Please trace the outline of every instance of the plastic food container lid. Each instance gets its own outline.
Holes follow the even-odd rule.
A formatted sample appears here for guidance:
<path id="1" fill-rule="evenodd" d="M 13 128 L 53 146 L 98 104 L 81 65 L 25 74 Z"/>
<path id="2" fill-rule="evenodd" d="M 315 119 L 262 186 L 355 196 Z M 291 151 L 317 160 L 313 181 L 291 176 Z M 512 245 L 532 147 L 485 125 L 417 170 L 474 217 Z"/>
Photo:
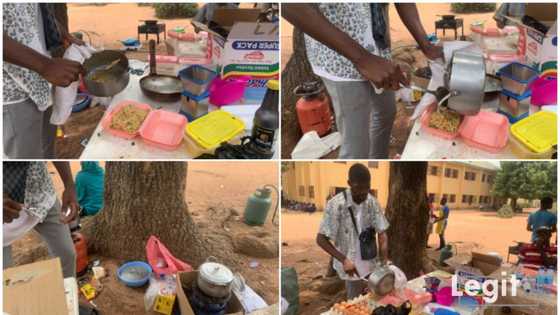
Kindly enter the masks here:
<path id="1" fill-rule="evenodd" d="M 223 142 L 227 142 L 244 130 L 244 124 L 241 119 L 225 111 L 217 110 L 199 118 L 187 125 L 185 129 L 186 135 L 195 141 L 200 146 L 205 149 L 213 148 L 218 146 Z"/>
<path id="2" fill-rule="evenodd" d="M 497 152 L 504 148 L 507 144 L 509 132 L 509 123 L 507 118 L 502 114 L 491 112 L 481 112 L 474 116 L 465 116 L 463 122 L 459 128 L 459 132 L 462 138 L 469 144 L 478 148 L 492 152 Z"/>
<path id="3" fill-rule="evenodd" d="M 279 81 L 277 80 L 270 80 L 267 82 L 267 86 L 269 89 L 278 91 L 279 89 Z"/>
<path id="4" fill-rule="evenodd" d="M 546 152 L 547 151 L 557 144 L 557 115 L 554 113 L 546 111 L 540 111 L 516 123 L 511 126 L 511 132 L 514 136 L 517 139 L 532 151 L 538 153 Z"/>

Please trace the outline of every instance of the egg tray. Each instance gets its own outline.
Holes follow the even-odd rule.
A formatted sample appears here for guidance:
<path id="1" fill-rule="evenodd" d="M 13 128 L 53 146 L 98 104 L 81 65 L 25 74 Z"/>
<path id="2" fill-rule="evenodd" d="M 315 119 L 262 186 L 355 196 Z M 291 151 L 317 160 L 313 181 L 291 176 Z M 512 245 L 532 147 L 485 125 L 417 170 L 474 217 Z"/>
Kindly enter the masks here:
<path id="1" fill-rule="evenodd" d="M 368 294 L 359 296 L 359 297 L 346 301 L 334 304 L 329 311 L 322 315 L 370 315 L 374 308 L 378 306 L 369 293 Z"/>

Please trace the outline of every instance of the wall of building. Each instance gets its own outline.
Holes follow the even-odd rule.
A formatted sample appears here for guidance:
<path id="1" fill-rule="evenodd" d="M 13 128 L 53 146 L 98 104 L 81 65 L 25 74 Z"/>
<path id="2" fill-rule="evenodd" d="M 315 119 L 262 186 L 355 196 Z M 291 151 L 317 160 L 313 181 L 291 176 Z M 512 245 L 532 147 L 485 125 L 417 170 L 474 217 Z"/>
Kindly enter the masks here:
<path id="1" fill-rule="evenodd" d="M 445 195 L 450 206 L 456 209 L 467 208 L 475 208 L 493 203 L 494 199 L 490 193 L 492 185 L 489 176 L 495 177 L 496 171 L 456 162 L 429 162 L 427 178 L 428 194 L 434 194 L 436 203 Z M 284 197 L 299 202 L 314 203 L 320 211 L 325 207 L 327 198 L 338 189 L 343 189 L 347 187 L 348 170 L 354 162 L 295 162 L 287 163 L 288 167 L 284 171 L 282 175 L 282 185 Z M 389 162 L 382 161 L 378 162 L 358 162 L 368 166 L 372 175 L 371 187 L 378 199 L 382 207 L 386 207 L 388 198 Z M 465 172 L 469 172 L 468 179 L 465 179 Z"/>

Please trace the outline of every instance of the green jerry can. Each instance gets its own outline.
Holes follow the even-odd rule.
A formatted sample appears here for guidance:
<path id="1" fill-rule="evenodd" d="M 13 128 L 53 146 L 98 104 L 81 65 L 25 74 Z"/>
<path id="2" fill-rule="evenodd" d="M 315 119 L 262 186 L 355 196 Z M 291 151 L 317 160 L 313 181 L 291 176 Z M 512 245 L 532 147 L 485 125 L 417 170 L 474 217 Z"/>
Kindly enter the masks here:
<path id="1" fill-rule="evenodd" d="M 244 222 L 249 225 L 254 226 L 259 225 L 263 225 L 265 222 L 272 203 L 271 192 L 271 187 L 276 191 L 276 187 L 270 185 L 266 185 L 262 188 L 258 188 L 254 193 L 249 196 L 244 213 Z M 277 207 L 274 214 L 275 217 L 277 209 Z M 274 216 L 273 219 L 274 222 Z"/>

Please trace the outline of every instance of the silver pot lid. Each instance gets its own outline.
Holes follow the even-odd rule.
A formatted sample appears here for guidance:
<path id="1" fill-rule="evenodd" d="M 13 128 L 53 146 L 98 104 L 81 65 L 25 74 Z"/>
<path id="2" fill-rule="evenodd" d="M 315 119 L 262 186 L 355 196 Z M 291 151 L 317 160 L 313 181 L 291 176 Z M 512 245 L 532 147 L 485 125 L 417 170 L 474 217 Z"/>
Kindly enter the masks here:
<path id="1" fill-rule="evenodd" d="M 205 262 L 200 266 L 199 270 L 199 274 L 202 278 L 204 280 L 212 284 L 222 286 L 227 286 L 232 282 L 234 278 L 233 274 L 231 270 L 225 266 L 219 263 L 213 262 Z"/>

